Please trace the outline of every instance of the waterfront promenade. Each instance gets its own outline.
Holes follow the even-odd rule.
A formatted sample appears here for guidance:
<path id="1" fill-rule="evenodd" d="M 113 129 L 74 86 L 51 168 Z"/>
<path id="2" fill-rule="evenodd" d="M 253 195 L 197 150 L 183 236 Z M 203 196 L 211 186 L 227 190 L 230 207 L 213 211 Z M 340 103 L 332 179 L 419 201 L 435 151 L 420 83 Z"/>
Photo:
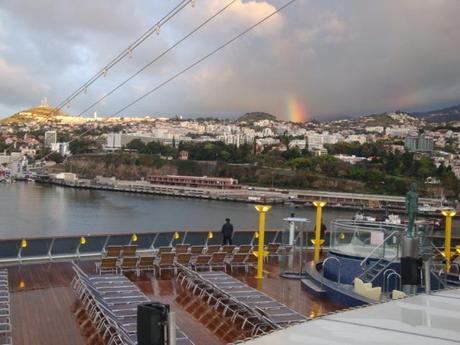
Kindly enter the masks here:
<path id="1" fill-rule="evenodd" d="M 238 189 L 230 188 L 212 188 L 156 184 L 143 180 L 132 181 L 128 180 L 118 180 L 114 178 L 81 179 L 72 174 L 65 174 L 60 177 L 54 174 L 42 181 L 49 183 L 67 187 L 102 190 L 129 192 L 163 195 L 238 202 L 275 204 L 286 203 L 310 203 L 316 200 L 323 200 L 330 203 L 329 207 L 356 209 L 368 209 L 381 210 L 386 207 L 395 212 L 405 208 L 405 196 L 398 196 L 355 193 L 349 193 L 325 191 L 305 190 L 242 186 Z M 431 198 L 420 198 L 419 203 L 423 205 L 440 206 L 440 200 Z"/>

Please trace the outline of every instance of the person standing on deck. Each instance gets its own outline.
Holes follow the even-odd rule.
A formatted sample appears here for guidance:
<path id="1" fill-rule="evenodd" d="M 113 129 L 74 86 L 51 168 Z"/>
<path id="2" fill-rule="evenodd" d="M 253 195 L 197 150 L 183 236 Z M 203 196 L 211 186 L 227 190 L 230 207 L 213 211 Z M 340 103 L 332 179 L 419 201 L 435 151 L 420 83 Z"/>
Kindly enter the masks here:
<path id="1" fill-rule="evenodd" d="M 321 221 L 320 234 L 320 239 L 324 239 L 325 241 L 325 237 L 327 229 L 326 225 L 322 222 Z"/>
<path id="2" fill-rule="evenodd" d="M 321 221 L 320 234 L 320 239 L 325 241 L 326 233 L 327 229 L 326 225 L 322 222 Z M 323 248 L 321 245 L 320 250 L 320 255 L 324 254 L 323 253 Z"/>
<path id="3" fill-rule="evenodd" d="M 222 230 L 221 230 L 223 237 L 223 241 L 222 243 L 223 245 L 228 244 L 232 245 L 233 226 L 230 222 L 230 219 L 228 218 L 225 219 L 226 223 L 222 226 Z"/>

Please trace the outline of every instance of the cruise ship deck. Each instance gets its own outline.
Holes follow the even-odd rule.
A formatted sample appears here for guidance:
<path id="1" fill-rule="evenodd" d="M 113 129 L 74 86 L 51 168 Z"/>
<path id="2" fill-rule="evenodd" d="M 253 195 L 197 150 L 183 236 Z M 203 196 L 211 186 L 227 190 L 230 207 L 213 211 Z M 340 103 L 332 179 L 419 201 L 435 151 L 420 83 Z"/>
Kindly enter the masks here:
<path id="1" fill-rule="evenodd" d="M 13 344 L 56 345 L 66 344 L 70 345 L 99 344 L 91 339 L 88 331 L 81 327 L 73 313 L 78 309 L 79 302 L 71 286 L 71 281 L 75 275 L 70 262 L 44 264 L 26 264 L 8 267 L 9 281 L 11 297 L 11 319 Z M 161 280 L 149 272 L 144 272 L 138 277 L 133 273 L 126 274 L 141 290 L 149 298 L 154 301 L 170 304 L 172 309 L 176 313 L 177 325 L 195 344 L 217 345 L 240 341 L 241 334 L 233 325 L 204 307 L 187 304 L 187 299 L 173 275 L 165 273 Z M 316 299 L 301 289 L 298 281 L 279 278 L 280 269 L 275 257 L 265 265 L 266 277 L 261 281 L 254 278 L 255 272 L 250 270 L 247 274 L 243 270 L 233 276 L 250 286 L 256 288 L 279 301 L 308 318 L 313 318 L 343 308 L 324 300 Z M 88 274 L 95 274 L 95 261 L 80 261 L 79 265 Z"/>

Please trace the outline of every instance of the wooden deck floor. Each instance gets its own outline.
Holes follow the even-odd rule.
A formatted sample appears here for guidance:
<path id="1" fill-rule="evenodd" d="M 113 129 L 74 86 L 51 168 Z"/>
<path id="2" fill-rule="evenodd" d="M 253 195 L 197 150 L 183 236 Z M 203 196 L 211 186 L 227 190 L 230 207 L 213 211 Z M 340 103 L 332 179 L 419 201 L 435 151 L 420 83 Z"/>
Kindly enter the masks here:
<path id="1" fill-rule="evenodd" d="M 77 302 L 76 298 L 70 286 L 73 275 L 71 263 L 54 263 L 9 267 L 12 310 L 13 340 L 14 344 L 33 345 L 80 345 L 87 344 L 86 340 L 82 335 L 72 312 Z M 167 303 L 171 305 L 172 310 L 176 312 L 177 324 L 189 337 L 196 345 L 221 345 L 231 340 L 232 334 L 228 335 L 224 338 L 218 328 L 223 327 L 221 323 L 213 324 L 200 317 L 200 310 L 186 307 L 175 280 L 165 277 L 160 280 L 153 277 L 149 272 L 137 278 L 134 274 L 129 276 L 142 290 L 149 297 L 155 301 Z M 308 317 L 313 317 L 342 308 L 325 301 L 315 299 L 302 290 L 298 281 L 278 278 L 279 266 L 275 263 L 266 264 L 267 277 L 261 282 L 254 278 L 253 272 L 247 275 L 241 273 L 234 276 L 251 286 L 259 289 Z M 82 262 L 81 266 L 89 273 L 94 273 L 94 262 Z"/>

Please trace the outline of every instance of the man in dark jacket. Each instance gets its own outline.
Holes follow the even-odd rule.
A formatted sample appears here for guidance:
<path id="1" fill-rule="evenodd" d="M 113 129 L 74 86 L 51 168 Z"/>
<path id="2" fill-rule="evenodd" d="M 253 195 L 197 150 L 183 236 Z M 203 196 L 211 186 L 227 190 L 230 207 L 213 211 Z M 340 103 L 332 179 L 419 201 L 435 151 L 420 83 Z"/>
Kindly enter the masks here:
<path id="1" fill-rule="evenodd" d="M 221 230 L 223 237 L 223 245 L 228 244 L 232 245 L 233 226 L 230 222 L 230 218 L 226 218 L 226 223 L 222 226 L 222 230 Z"/>
<path id="2" fill-rule="evenodd" d="M 320 231 L 320 237 L 321 239 L 325 239 L 325 237 L 327 229 L 326 225 L 322 222 L 321 224 Z"/>

